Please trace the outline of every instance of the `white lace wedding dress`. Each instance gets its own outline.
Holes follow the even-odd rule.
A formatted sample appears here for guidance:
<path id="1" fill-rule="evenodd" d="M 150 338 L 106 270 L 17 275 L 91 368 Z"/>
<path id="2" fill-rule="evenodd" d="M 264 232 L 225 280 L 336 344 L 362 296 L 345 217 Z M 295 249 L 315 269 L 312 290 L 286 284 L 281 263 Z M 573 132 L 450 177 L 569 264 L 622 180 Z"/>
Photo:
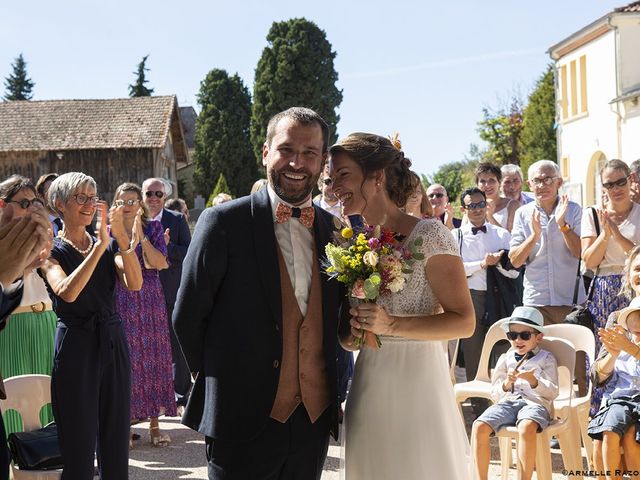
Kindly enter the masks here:
<path id="1" fill-rule="evenodd" d="M 383 336 L 381 349 L 375 351 L 368 348 L 361 349 L 357 359 L 351 390 L 348 397 L 345 414 L 345 469 L 343 473 L 346 480 L 410 480 L 439 479 L 465 480 L 471 478 L 471 466 L 469 442 L 455 400 L 444 343 L 440 341 L 419 341 Z M 435 314 L 440 308 L 422 268 L 417 262 L 412 265 L 413 271 L 402 291 L 378 300 L 390 314 L 400 316 L 417 316 Z M 432 256 L 438 254 L 458 255 L 458 250 L 450 231 L 437 220 L 422 220 L 404 241 L 411 242 L 417 236 L 423 237 L 424 264 Z M 448 278 L 444 275 L 439 281 L 448 282 Z M 467 289 L 467 285 L 460 285 L 455 288 Z"/>

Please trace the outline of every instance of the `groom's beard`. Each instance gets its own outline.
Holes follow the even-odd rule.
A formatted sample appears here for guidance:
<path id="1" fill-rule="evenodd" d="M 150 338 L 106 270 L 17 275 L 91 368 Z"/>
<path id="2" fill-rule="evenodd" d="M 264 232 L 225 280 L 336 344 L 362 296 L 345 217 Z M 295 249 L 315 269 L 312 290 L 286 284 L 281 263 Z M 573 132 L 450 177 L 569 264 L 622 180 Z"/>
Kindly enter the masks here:
<path id="1" fill-rule="evenodd" d="M 270 182 L 275 192 L 279 198 L 290 204 L 295 205 L 300 204 L 308 198 L 317 182 L 321 172 L 314 176 L 307 169 L 301 170 L 285 169 L 278 171 L 272 169 L 269 173 Z M 281 181 L 281 176 L 287 172 L 294 174 L 300 174 L 307 175 L 306 181 L 295 190 L 285 190 Z"/>

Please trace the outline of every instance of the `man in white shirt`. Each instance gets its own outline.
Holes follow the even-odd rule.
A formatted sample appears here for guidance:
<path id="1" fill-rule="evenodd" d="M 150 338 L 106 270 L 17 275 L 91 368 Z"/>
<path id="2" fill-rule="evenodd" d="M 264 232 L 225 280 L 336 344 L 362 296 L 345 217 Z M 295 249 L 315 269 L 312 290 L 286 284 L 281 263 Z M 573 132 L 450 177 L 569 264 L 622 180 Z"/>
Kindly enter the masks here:
<path id="1" fill-rule="evenodd" d="M 486 318 L 487 278 L 487 267 L 495 266 L 502 275 L 509 278 L 515 278 L 520 273 L 516 270 L 505 270 L 500 264 L 501 257 L 509 247 L 510 235 L 507 230 L 487 222 L 486 217 L 487 204 L 485 194 L 476 187 L 465 190 L 461 195 L 461 204 L 470 222 L 451 231 L 458 244 L 463 261 L 476 316 L 476 328 L 472 336 L 461 340 L 461 348 L 464 358 L 467 380 L 471 381 L 475 378 L 487 326 L 490 322 Z M 485 408 L 484 402 L 472 399 L 472 405 L 476 414 Z"/>
<path id="2" fill-rule="evenodd" d="M 324 166 L 323 173 L 319 176 L 318 187 L 321 193 L 314 199 L 314 203 L 324 210 L 341 219 L 342 219 L 342 204 L 333 192 L 332 180 L 329 175 L 329 167 L 328 163 Z"/>

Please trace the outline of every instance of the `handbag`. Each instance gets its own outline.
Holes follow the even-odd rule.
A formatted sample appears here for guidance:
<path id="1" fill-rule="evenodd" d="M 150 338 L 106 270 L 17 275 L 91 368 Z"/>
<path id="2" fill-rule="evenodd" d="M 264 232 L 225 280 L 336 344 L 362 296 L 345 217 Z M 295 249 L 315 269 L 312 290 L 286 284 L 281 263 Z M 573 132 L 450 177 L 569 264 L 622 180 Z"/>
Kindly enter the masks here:
<path id="1" fill-rule="evenodd" d="M 22 470 L 46 470 L 59 469 L 63 467 L 63 460 L 59 450 L 57 428 L 56 423 L 51 423 L 44 427 L 33 431 L 11 433 L 8 437 L 9 447 L 13 461 Z"/>
<path id="2" fill-rule="evenodd" d="M 586 306 L 591 299 L 593 294 L 594 281 L 590 283 L 587 295 L 587 299 L 584 304 L 578 305 L 577 302 L 579 287 L 581 280 L 581 260 L 578 260 L 578 267 L 577 271 L 572 304 L 573 304 L 573 307 L 569 314 L 565 317 L 564 323 L 579 325 L 589 328 L 593 333 L 595 326 L 594 320 L 591 313 Z M 600 233 L 599 222 L 595 210 L 592 206 L 590 209 L 592 213 L 597 237 Z M 597 276 L 598 270 L 597 268 L 594 274 L 594 278 Z"/>

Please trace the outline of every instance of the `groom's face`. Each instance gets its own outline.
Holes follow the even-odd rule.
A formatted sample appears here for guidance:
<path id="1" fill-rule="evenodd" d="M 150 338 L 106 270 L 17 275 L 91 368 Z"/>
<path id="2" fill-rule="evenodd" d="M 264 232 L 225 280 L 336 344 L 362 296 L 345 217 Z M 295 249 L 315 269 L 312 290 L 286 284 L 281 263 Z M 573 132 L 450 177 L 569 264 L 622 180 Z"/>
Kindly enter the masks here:
<path id="1" fill-rule="evenodd" d="M 285 117 L 280 120 L 276 126 L 274 135 L 271 140 L 270 144 L 265 143 L 263 147 L 263 157 L 267 170 L 267 177 L 276 194 L 283 200 L 293 205 L 300 205 L 309 198 L 322 170 L 326 154 L 323 150 L 324 145 L 322 131 L 318 124 L 302 125 Z"/>

